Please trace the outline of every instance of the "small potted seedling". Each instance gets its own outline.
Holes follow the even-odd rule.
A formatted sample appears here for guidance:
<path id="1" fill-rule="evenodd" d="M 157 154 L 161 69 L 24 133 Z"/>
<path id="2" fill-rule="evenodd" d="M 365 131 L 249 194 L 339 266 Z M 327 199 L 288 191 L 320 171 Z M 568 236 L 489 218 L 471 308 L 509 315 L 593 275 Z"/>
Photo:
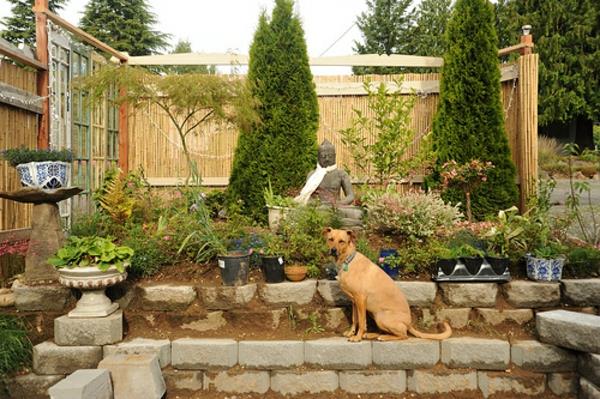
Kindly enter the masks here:
<path id="1" fill-rule="evenodd" d="M 463 244 L 452 249 L 453 258 L 458 259 L 464 264 L 468 271 L 471 275 L 475 275 L 478 273 L 481 266 L 483 262 L 484 255 L 483 251 L 471 245 L 467 244 Z"/>
<path id="2" fill-rule="evenodd" d="M 261 249 L 261 267 L 267 283 L 279 283 L 285 280 L 284 265 L 284 243 L 282 237 L 273 233 L 267 233 L 262 236 L 263 242 L 263 246 Z"/>
<path id="3" fill-rule="evenodd" d="M 562 272 L 565 261 L 566 260 L 564 247 L 560 244 L 555 242 L 548 242 L 534 249 L 533 254 L 526 254 L 527 274 L 528 278 L 538 281 L 559 281 L 562 277 Z"/>

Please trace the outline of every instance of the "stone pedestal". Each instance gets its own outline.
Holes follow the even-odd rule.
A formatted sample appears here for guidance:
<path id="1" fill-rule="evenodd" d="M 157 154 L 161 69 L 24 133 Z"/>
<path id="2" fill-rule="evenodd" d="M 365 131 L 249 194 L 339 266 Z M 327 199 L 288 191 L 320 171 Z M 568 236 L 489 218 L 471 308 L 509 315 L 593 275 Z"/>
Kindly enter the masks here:
<path id="1" fill-rule="evenodd" d="M 99 369 L 106 369 L 110 371 L 114 387 L 114 399 L 129 399 L 133 398 L 156 399 L 160 399 L 166 391 L 166 387 L 164 379 L 162 375 L 157 355 L 151 354 L 134 354 L 132 355 L 111 355 L 102 360 L 98 366 Z"/>
<path id="2" fill-rule="evenodd" d="M 123 337 L 123 314 L 122 310 L 118 310 L 107 317 L 97 318 L 69 318 L 67 315 L 54 319 L 54 340 L 57 345 L 62 346 L 106 345 L 116 343 L 122 341 Z"/>
<path id="3" fill-rule="evenodd" d="M 102 369 L 82 369 L 76 371 L 65 379 L 50 388 L 48 391 L 52 399 L 113 399 L 113 394 L 111 380 L 108 370 Z"/>

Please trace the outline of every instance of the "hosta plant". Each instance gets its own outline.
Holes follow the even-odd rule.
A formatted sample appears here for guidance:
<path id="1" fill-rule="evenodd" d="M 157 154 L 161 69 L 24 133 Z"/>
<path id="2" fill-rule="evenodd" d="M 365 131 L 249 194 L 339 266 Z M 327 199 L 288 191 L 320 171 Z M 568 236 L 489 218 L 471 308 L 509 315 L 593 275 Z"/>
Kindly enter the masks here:
<path id="1" fill-rule="evenodd" d="M 58 250 L 57 254 L 49 259 L 48 263 L 59 269 L 64 268 L 86 267 L 95 266 L 102 271 L 106 271 L 112 266 L 116 267 L 119 272 L 123 273 L 129 264 L 134 252 L 132 248 L 125 246 L 118 246 L 112 242 L 110 238 L 99 237 L 95 236 L 89 237 L 81 237 L 71 236 L 64 247 Z"/>

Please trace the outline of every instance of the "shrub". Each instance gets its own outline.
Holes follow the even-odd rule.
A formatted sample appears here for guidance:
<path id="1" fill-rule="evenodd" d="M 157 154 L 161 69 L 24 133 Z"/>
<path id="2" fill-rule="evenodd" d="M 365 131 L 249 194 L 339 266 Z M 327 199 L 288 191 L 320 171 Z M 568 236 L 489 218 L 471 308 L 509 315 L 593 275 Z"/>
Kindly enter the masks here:
<path id="1" fill-rule="evenodd" d="M 393 261 L 399 268 L 400 273 L 404 275 L 409 274 L 419 274 L 430 270 L 431 266 L 436 260 L 436 254 L 434 250 L 436 244 L 436 240 L 428 240 L 424 242 L 411 241 L 399 247 Z"/>
<path id="2" fill-rule="evenodd" d="M 403 194 L 387 190 L 379 192 L 375 191 L 365 195 L 364 202 L 368 210 L 367 219 L 367 225 L 371 230 L 386 234 L 397 234 L 405 238 L 414 240 L 429 237 L 440 229 L 450 227 L 461 218 L 461 214 L 457 207 L 445 204 L 438 194 L 415 191 Z"/>
<path id="3" fill-rule="evenodd" d="M 314 205 L 296 207 L 291 211 L 281 223 L 280 227 L 283 239 L 286 242 L 285 255 L 286 260 L 306 263 L 316 265 L 321 264 L 327 251 L 326 245 L 322 235 L 323 229 L 330 224 L 331 215 L 329 211 L 320 210 Z"/>
<path id="4" fill-rule="evenodd" d="M 562 150 L 562 146 L 557 139 L 548 137 L 541 134 L 538 138 L 538 161 L 540 165 L 546 165 L 551 164 L 558 161 L 561 157 L 563 155 Z"/>
<path id="5" fill-rule="evenodd" d="M 14 149 L 9 149 L 2 151 L 2 157 L 8 161 L 11 166 L 18 166 L 16 165 L 32 162 L 58 161 L 65 162 L 72 162 L 72 153 L 68 150 L 57 150 L 43 149 L 39 150 L 35 149 L 30 149 L 23 147 Z"/>
<path id="6" fill-rule="evenodd" d="M 585 277 L 597 277 L 600 272 L 600 250 L 590 247 L 575 247 L 570 250 L 567 257 L 567 262 L 565 268 L 565 274 L 570 277 L 584 278 Z"/>
<path id="7" fill-rule="evenodd" d="M 23 321 L 16 316 L 4 314 L 0 314 L 0 377 L 6 376 L 7 374 L 18 370 L 23 367 L 31 363 L 32 350 L 32 345 L 28 337 Z"/>
<path id="8" fill-rule="evenodd" d="M 168 234 L 162 234 L 158 231 L 152 232 L 144 230 L 143 226 L 135 225 L 128 231 L 128 236 L 124 239 L 123 243 L 134 250 L 134 254 L 130 261 L 130 270 L 132 274 L 139 276 L 150 276 L 158 272 L 162 266 L 172 262 L 174 251 L 169 251 L 169 245 L 173 238 Z"/>

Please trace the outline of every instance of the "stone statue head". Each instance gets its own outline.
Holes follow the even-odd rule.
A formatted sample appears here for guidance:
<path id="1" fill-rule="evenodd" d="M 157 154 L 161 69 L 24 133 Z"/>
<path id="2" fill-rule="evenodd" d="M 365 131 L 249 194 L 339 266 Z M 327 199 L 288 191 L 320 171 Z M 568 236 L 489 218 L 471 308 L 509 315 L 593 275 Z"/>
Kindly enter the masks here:
<path id="1" fill-rule="evenodd" d="M 335 148 L 332 143 L 325 139 L 321 144 L 318 149 L 318 162 L 321 167 L 327 167 L 335 164 L 336 160 L 336 153 Z"/>

